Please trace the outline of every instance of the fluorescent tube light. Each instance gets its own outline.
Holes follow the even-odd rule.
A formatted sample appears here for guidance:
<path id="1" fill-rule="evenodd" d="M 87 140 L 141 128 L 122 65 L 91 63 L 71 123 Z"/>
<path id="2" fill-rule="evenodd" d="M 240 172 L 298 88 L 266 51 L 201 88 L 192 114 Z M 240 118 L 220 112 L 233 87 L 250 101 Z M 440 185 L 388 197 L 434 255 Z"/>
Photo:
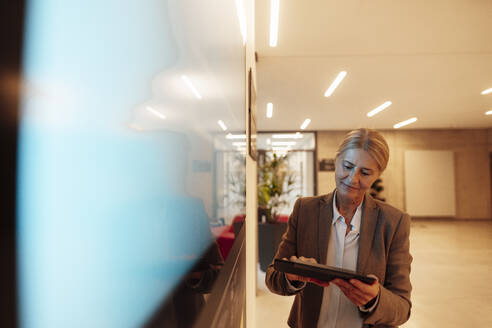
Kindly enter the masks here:
<path id="1" fill-rule="evenodd" d="M 277 141 L 272 143 L 272 146 L 292 146 L 296 144 L 296 142 L 294 141 Z"/>
<path id="2" fill-rule="evenodd" d="M 273 105 L 272 103 L 268 103 L 267 105 L 267 109 L 266 114 L 267 118 L 272 118 L 273 114 Z"/>
<path id="3" fill-rule="evenodd" d="M 271 0 L 270 17 L 270 39 L 269 43 L 270 47 L 275 47 L 277 46 L 278 36 L 279 14 L 279 12 L 280 0 Z"/>
<path id="4" fill-rule="evenodd" d="M 417 121 L 417 118 L 415 117 L 409 119 L 396 124 L 393 126 L 396 130 L 397 129 L 404 126 L 411 124 Z"/>
<path id="5" fill-rule="evenodd" d="M 487 89 L 481 92 L 482 95 L 486 95 L 487 94 L 492 93 L 492 88 L 488 88 L 490 89 Z"/>
<path id="6" fill-rule="evenodd" d="M 244 0 L 235 0 L 238 18 L 240 30 L 243 40 L 243 45 L 247 44 L 246 43 L 247 37 L 247 28 L 245 11 L 244 6 Z"/>
<path id="7" fill-rule="evenodd" d="M 182 74 L 181 78 L 185 83 L 191 90 L 196 97 L 198 99 L 202 99 L 202 96 L 200 94 L 191 82 L 189 78 L 187 76 L 183 75 Z"/>
<path id="8" fill-rule="evenodd" d="M 246 142 L 233 142 L 232 145 L 237 147 L 246 146 Z"/>
<path id="9" fill-rule="evenodd" d="M 165 120 L 166 118 L 166 116 L 165 115 L 161 113 L 149 106 L 146 106 L 146 110 L 153 114 L 154 115 L 160 118 L 161 119 Z"/>
<path id="10" fill-rule="evenodd" d="M 368 113 L 367 114 L 368 117 L 371 117 L 382 111 L 391 105 L 393 103 L 390 101 L 386 101 L 386 102 L 376 108 L 372 110 Z"/>
<path id="11" fill-rule="evenodd" d="M 226 138 L 229 139 L 246 139 L 246 135 L 244 134 L 240 134 L 234 135 L 230 133 L 226 135 Z"/>
<path id="12" fill-rule="evenodd" d="M 218 120 L 218 123 L 223 130 L 226 131 L 227 129 L 227 127 L 222 120 Z"/>
<path id="13" fill-rule="evenodd" d="M 492 115 L 492 110 L 490 110 L 486 112 L 485 115 Z"/>
<path id="14" fill-rule="evenodd" d="M 302 130 L 303 130 L 310 124 L 311 120 L 309 118 L 305 120 L 302 124 L 300 128 Z"/>
<path id="15" fill-rule="evenodd" d="M 332 95 L 332 94 L 344 78 L 345 77 L 347 73 L 346 71 L 343 71 L 338 74 L 338 75 L 327 90 L 326 91 L 324 95 L 326 97 L 328 97 Z"/>
<path id="16" fill-rule="evenodd" d="M 277 139 L 299 139 L 303 138 L 303 135 L 299 132 L 298 132 L 294 134 L 274 134 L 273 133 L 272 138 Z"/>

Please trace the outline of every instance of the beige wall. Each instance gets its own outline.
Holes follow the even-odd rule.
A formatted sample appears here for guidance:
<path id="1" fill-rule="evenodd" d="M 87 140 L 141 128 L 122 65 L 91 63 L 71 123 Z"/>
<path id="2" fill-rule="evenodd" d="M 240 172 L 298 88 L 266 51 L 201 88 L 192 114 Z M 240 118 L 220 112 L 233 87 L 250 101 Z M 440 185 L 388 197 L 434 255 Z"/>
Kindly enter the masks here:
<path id="1" fill-rule="evenodd" d="M 382 177 L 384 189 L 383 195 L 388 203 L 405 211 L 404 150 L 449 150 L 455 153 L 456 216 L 461 219 L 492 219 L 491 199 L 491 177 L 489 155 L 492 150 L 492 128 L 488 129 L 446 130 L 400 130 L 382 131 L 390 147 L 390 160 L 387 168 Z M 318 160 L 322 158 L 334 158 L 335 153 L 338 145 L 347 131 L 318 131 Z M 333 185 L 328 179 L 333 179 L 333 175 L 328 172 L 318 172 L 318 190 L 320 194 L 328 192 L 327 186 Z"/>

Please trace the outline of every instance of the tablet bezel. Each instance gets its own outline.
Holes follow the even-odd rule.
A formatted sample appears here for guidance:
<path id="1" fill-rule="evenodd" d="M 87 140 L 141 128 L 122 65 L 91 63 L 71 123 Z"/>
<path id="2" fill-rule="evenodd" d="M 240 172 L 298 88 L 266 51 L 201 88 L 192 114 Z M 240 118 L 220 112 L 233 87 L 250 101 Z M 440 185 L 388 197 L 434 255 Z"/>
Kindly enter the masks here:
<path id="1" fill-rule="evenodd" d="M 274 268 L 278 271 L 286 273 L 289 273 L 312 278 L 328 282 L 336 278 L 339 278 L 348 281 L 351 279 L 356 279 L 362 282 L 370 285 L 374 283 L 376 279 L 362 275 L 354 271 L 338 268 L 316 263 L 317 264 L 298 261 L 294 261 L 279 259 L 275 259 L 274 264 Z"/>

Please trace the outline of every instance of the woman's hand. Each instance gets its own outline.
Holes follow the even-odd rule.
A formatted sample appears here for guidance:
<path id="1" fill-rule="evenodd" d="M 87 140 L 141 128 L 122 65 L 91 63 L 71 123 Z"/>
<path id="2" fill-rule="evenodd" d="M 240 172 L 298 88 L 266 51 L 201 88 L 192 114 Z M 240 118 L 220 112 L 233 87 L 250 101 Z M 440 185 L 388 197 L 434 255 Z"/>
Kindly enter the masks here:
<path id="1" fill-rule="evenodd" d="M 338 286 L 349 300 L 356 306 L 362 306 L 366 304 L 375 298 L 379 294 L 380 286 L 377 276 L 370 274 L 372 275 L 367 275 L 374 278 L 377 280 L 370 285 L 355 279 L 352 279 L 348 282 L 344 280 L 336 278 L 332 282 Z"/>
<path id="2" fill-rule="evenodd" d="M 322 287 L 326 287 L 329 286 L 330 282 L 323 281 L 313 278 L 306 277 L 294 274 L 288 273 L 286 273 L 287 280 L 294 281 L 309 282 L 314 283 Z M 296 256 L 292 256 L 288 259 L 291 261 L 303 262 L 310 263 L 317 263 L 317 261 L 313 258 L 307 258 L 302 256 L 298 258 Z M 282 259 L 287 260 L 287 257 Z"/>

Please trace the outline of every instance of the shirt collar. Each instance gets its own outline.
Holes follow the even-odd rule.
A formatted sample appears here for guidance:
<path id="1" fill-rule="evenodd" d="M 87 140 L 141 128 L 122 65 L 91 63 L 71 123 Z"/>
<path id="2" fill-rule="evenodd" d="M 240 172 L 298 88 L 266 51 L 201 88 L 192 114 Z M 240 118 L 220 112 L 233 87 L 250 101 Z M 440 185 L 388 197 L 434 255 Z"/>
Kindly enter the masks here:
<path id="1" fill-rule="evenodd" d="M 351 221 L 351 230 L 356 232 L 359 233 L 360 231 L 361 220 L 362 212 L 362 206 L 364 202 L 364 199 L 359 206 L 358 206 L 354 215 Z M 339 219 L 344 217 L 339 213 L 339 212 L 336 206 L 336 190 L 335 190 L 333 198 L 332 207 L 333 205 L 333 219 L 332 224 L 334 225 Z"/>

